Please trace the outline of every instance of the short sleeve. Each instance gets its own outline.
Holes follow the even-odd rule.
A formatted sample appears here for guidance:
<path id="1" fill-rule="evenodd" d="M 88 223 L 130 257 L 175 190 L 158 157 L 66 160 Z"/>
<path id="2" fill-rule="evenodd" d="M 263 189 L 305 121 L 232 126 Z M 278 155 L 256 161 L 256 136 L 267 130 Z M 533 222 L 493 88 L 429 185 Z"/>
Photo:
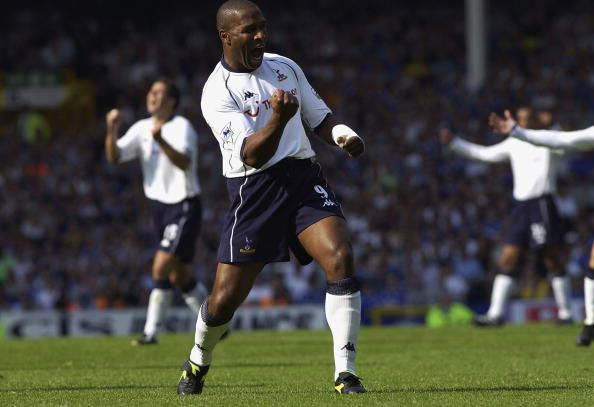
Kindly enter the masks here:
<path id="1" fill-rule="evenodd" d="M 242 162 L 241 155 L 241 149 L 245 138 L 255 132 L 255 123 L 247 119 L 245 114 L 233 100 L 231 100 L 231 96 L 223 98 L 219 97 L 211 97 L 205 92 L 202 101 L 202 110 L 204 118 L 210 127 L 220 146 L 222 154 L 230 162 L 238 160 Z"/>
<path id="2" fill-rule="evenodd" d="M 182 136 L 167 137 L 166 141 L 177 151 L 188 156 L 190 156 L 197 151 L 197 134 L 191 123 L 187 119 L 179 117 L 173 124 L 175 124 L 174 132 L 171 133 L 167 132 L 167 135 L 172 134 L 181 134 Z M 163 135 L 165 138 L 165 133 Z"/>
<path id="3" fill-rule="evenodd" d="M 116 143 L 119 151 L 119 162 L 124 162 L 132 160 L 140 156 L 141 127 L 138 122 L 128 129 L 124 136 L 118 139 Z"/>
<path id="4" fill-rule="evenodd" d="M 310 84 L 301 68 L 293 61 L 287 58 L 285 58 L 288 64 L 294 69 L 300 89 L 301 101 L 301 115 L 305 123 L 310 129 L 314 129 L 319 126 L 326 116 L 332 112 L 325 103 L 312 85 Z"/>

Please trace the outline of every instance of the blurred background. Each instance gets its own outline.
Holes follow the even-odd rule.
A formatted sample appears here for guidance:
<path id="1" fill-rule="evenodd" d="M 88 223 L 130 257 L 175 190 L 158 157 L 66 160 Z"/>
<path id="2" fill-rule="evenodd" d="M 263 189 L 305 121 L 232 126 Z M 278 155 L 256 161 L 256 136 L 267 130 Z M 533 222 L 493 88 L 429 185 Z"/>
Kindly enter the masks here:
<path id="1" fill-rule="evenodd" d="M 268 24 L 268 50 L 294 59 L 337 116 L 365 138 L 368 152 L 358 160 L 347 159 L 341 152 L 313 141 L 330 184 L 340 198 L 352 232 L 358 272 L 363 285 L 363 318 L 366 323 L 422 323 L 425 308 L 445 298 L 467 304 L 474 312 L 483 312 L 488 305 L 496 258 L 512 197 L 512 179 L 509 164 L 485 165 L 456 157 L 440 144 L 437 131 L 444 125 L 482 145 L 500 141 L 486 126 L 487 113 L 523 104 L 552 111 L 555 125 L 565 129 L 584 128 L 594 124 L 594 12 L 589 1 L 481 1 L 368 1 L 336 0 L 289 2 L 259 0 Z M 200 135 L 199 173 L 203 190 L 204 220 L 194 266 L 197 276 L 208 285 L 213 281 L 220 226 L 228 204 L 217 143 L 200 115 L 202 85 L 222 55 L 213 20 L 220 1 L 126 2 L 23 1 L 4 4 L 0 19 L 0 293 L 0 314 L 14 316 L 27 311 L 55 311 L 62 315 L 77 311 L 143 308 L 151 288 L 150 266 L 155 244 L 148 203 L 143 196 L 139 163 L 110 167 L 104 154 L 105 113 L 114 106 L 124 111 L 124 129 L 146 115 L 144 98 L 154 78 L 165 75 L 175 80 L 184 94 L 179 112 L 191 121 Z M 568 227 L 566 259 L 579 316 L 583 275 L 594 230 L 594 154 L 567 154 L 560 165 L 557 202 Z M 324 303 L 325 277 L 316 265 L 301 268 L 293 262 L 267 266 L 245 305 L 263 307 Z M 537 261 L 527 261 L 514 296 L 525 305 L 515 321 L 555 318 L 547 276 Z"/>

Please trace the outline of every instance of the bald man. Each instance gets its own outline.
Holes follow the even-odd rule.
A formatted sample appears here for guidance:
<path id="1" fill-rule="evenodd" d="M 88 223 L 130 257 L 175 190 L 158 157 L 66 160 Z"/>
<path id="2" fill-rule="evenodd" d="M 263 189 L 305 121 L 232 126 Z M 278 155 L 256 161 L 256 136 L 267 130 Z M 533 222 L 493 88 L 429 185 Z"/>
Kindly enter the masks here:
<path id="1" fill-rule="evenodd" d="M 355 357 L 358 347 L 361 301 L 359 285 L 356 279 L 352 247 L 346 222 L 338 200 L 326 181 L 303 126 L 303 122 L 328 144 L 343 149 L 348 156 L 356 157 L 364 152 L 364 142 L 354 131 L 334 118 L 331 111 L 309 83 L 301 68 L 292 59 L 264 52 L 267 40 L 266 20 L 258 7 L 250 1 L 237 0 L 224 3 L 217 12 L 217 27 L 224 54 L 203 88 L 202 112 L 219 143 L 231 206 L 226 216 L 218 253 L 218 265 L 212 294 L 202 305 L 196 326 L 195 345 L 182 368 L 182 375 L 178 385 L 178 394 L 200 394 L 212 360 L 212 353 L 221 336 L 228 328 L 235 311 L 248 295 L 258 274 L 267 263 L 289 260 L 290 249 L 303 265 L 316 260 L 327 275 L 325 312 L 332 333 L 335 365 L 334 391 L 340 394 L 363 393 L 365 389 L 355 371 Z"/>

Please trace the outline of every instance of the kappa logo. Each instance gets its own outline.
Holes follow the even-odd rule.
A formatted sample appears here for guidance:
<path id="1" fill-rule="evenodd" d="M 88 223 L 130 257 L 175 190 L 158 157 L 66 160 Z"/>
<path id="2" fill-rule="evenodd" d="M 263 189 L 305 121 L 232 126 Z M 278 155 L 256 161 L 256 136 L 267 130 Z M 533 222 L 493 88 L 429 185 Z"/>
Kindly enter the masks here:
<path id="1" fill-rule="evenodd" d="M 356 350 L 354 344 L 351 342 L 347 342 L 347 344 L 340 349 L 342 350 L 346 349 L 347 351 L 356 352 Z"/>
<path id="2" fill-rule="evenodd" d="M 256 250 L 252 247 L 253 241 L 252 241 L 247 237 L 245 237 L 246 242 L 243 248 L 240 249 L 240 253 L 245 254 L 252 254 L 256 252 Z"/>
<path id="3" fill-rule="evenodd" d="M 280 82 L 281 82 L 287 79 L 287 76 L 281 72 L 280 71 L 279 69 L 273 69 L 274 71 L 277 75 L 277 81 Z"/>

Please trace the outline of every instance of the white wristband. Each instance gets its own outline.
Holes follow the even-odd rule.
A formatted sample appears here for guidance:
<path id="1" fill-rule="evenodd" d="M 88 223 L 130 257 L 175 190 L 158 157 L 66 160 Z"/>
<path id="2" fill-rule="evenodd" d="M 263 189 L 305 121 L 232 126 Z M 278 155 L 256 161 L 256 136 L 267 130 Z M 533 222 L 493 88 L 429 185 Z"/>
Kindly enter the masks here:
<path id="1" fill-rule="evenodd" d="M 354 136 L 358 137 L 358 135 L 349 127 L 343 124 L 336 124 L 332 129 L 332 138 L 337 145 L 338 145 L 338 141 L 337 141 L 339 137 L 346 137 L 347 139 L 352 136 Z"/>

